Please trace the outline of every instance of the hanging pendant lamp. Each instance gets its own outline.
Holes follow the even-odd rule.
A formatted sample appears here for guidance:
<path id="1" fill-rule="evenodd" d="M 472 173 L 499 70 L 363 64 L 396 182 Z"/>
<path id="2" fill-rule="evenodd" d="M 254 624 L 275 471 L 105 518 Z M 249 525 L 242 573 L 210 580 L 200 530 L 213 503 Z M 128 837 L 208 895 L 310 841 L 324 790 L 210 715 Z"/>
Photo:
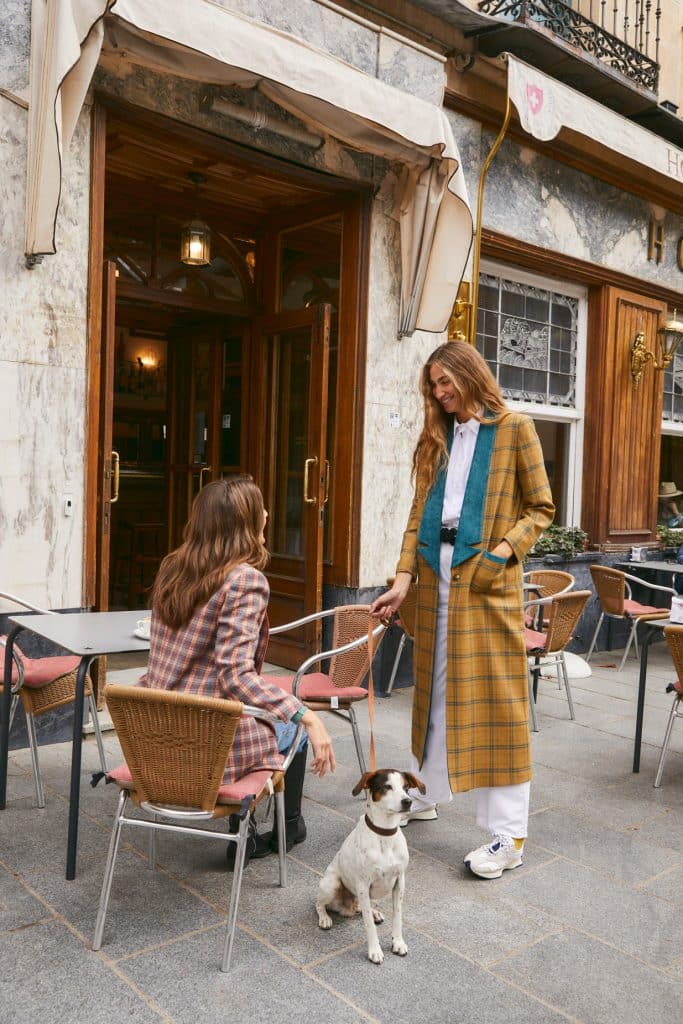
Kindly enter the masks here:
<path id="1" fill-rule="evenodd" d="M 183 264 L 194 266 L 202 266 L 210 264 L 211 254 L 211 232 L 209 226 L 197 216 L 190 221 L 184 224 L 181 229 L 181 236 L 180 259 Z M 206 182 L 206 178 L 202 173 L 190 171 L 187 176 L 189 180 L 195 185 L 197 199 L 200 186 Z"/>

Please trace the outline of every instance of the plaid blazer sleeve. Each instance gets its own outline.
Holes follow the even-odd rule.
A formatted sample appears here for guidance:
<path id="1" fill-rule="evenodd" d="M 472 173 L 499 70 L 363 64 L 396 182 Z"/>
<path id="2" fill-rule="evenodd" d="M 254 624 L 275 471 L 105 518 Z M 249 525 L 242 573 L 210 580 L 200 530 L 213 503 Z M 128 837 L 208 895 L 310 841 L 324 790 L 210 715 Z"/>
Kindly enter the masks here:
<path id="1" fill-rule="evenodd" d="M 542 449 L 532 420 L 527 415 L 519 418 L 516 451 L 516 472 L 522 498 L 522 512 L 514 526 L 506 531 L 505 538 L 512 547 L 517 560 L 521 562 L 535 542 L 553 521 L 555 509 L 545 467 Z"/>
<path id="2" fill-rule="evenodd" d="M 269 587 L 266 578 L 252 566 L 244 565 L 226 581 L 224 601 L 218 615 L 215 652 L 219 686 L 224 697 L 269 710 L 284 721 L 289 721 L 303 706 L 299 700 L 273 684 L 266 683 L 257 672 L 255 662 L 261 629 L 268 603 Z"/>

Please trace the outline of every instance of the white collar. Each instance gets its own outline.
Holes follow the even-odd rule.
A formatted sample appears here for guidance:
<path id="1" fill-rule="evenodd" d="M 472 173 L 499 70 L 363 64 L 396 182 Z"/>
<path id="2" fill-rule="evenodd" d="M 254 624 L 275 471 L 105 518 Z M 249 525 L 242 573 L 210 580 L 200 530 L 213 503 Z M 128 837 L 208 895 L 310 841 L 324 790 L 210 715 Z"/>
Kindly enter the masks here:
<path id="1" fill-rule="evenodd" d="M 476 436 L 480 426 L 480 421 L 473 417 L 463 423 L 461 423 L 456 419 L 454 423 L 454 429 L 456 432 L 461 431 L 468 431 Z"/>

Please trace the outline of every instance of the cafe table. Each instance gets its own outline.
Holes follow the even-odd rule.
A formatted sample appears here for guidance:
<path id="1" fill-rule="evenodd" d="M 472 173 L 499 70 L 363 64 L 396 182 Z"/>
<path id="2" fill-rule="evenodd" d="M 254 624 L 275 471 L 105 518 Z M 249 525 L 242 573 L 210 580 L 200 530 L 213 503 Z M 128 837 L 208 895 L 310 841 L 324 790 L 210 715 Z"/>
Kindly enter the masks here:
<path id="1" fill-rule="evenodd" d="M 640 664 L 636 716 L 636 723 L 633 758 L 633 772 L 638 773 L 640 769 L 640 759 L 646 688 L 649 649 L 651 642 L 663 633 L 664 627 L 675 624 L 668 618 L 656 620 L 646 620 L 641 625 L 646 629 L 641 641 Z"/>
<path id="2" fill-rule="evenodd" d="M 14 639 L 24 630 L 48 640 L 81 659 L 78 668 L 74 708 L 66 872 L 67 881 L 75 879 L 78 827 L 85 681 L 91 662 L 98 656 L 149 650 L 149 641 L 138 638 L 134 632 L 137 622 L 144 613 L 139 610 L 132 611 L 88 612 L 56 614 L 24 614 L 8 616 L 9 631 L 5 648 L 4 683 L 0 716 L 0 810 L 5 809 L 9 744 L 9 714 L 11 703 L 12 668 Z"/>

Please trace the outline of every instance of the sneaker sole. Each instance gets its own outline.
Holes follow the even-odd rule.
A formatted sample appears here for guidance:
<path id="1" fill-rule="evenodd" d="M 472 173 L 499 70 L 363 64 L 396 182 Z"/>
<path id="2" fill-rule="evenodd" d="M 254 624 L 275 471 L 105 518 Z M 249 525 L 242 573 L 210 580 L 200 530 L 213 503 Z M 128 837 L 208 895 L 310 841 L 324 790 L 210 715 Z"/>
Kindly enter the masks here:
<path id="1" fill-rule="evenodd" d="M 495 879 L 501 877 L 505 870 L 511 870 L 516 868 L 522 866 L 523 862 L 521 859 L 519 862 L 501 867 L 497 872 L 491 873 L 483 873 L 480 871 L 473 869 L 467 861 L 466 863 L 471 873 L 478 877 L 486 879 Z"/>

